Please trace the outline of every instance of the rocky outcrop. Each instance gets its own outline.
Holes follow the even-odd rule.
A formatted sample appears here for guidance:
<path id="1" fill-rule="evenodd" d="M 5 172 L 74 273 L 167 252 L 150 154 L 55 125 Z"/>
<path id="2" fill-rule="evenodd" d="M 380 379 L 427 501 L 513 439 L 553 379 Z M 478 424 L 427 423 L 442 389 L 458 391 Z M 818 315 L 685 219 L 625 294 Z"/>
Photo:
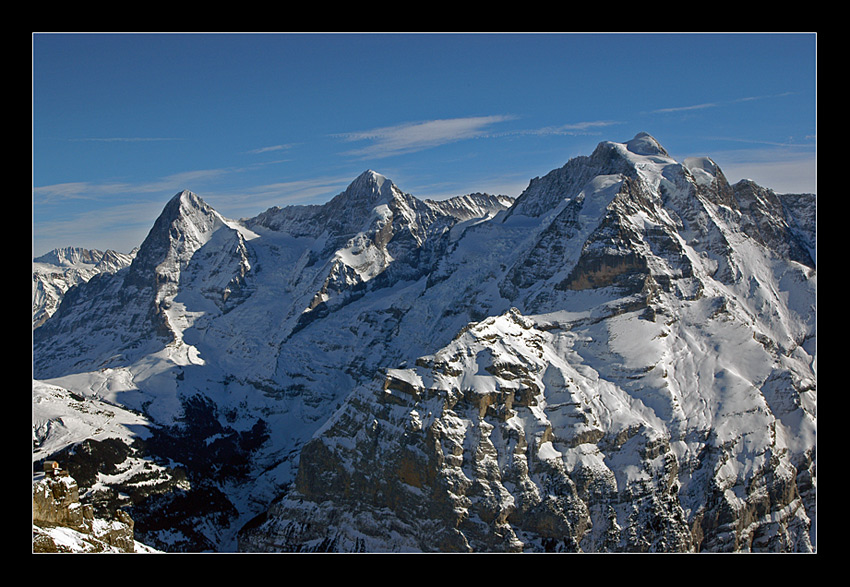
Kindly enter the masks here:
<path id="1" fill-rule="evenodd" d="M 68 475 L 56 476 L 51 475 L 33 482 L 32 489 L 33 535 L 33 552 L 39 553 L 60 552 L 115 552 L 130 553 L 135 552 L 134 523 L 130 516 L 121 510 L 117 510 L 113 518 L 108 520 L 95 517 L 93 506 L 80 503 L 79 489 L 76 481 Z"/>
<path id="2" fill-rule="evenodd" d="M 473 552 L 581 552 L 811 551 L 809 510 L 814 505 L 802 498 L 798 483 L 805 483 L 809 473 L 797 469 L 781 440 L 764 434 L 761 417 L 738 425 L 733 439 L 714 432 L 699 438 L 701 423 L 694 421 L 679 430 L 658 420 L 659 410 L 636 406 L 636 397 L 612 382 L 611 375 L 579 362 L 582 331 L 567 324 L 541 323 L 513 311 L 472 326 L 438 354 L 421 358 L 414 368 L 388 370 L 382 383 L 360 388 L 303 449 L 295 487 L 239 534 L 240 550 L 256 552 L 366 551 Z M 635 313 L 617 317 L 621 320 L 639 320 Z M 771 428 L 777 425 L 773 415 L 765 414 Z M 744 440 L 751 454 L 741 456 Z"/>
<path id="3" fill-rule="evenodd" d="M 331 550 L 492 552 L 555 551 L 687 551 L 693 546 L 687 519 L 677 500 L 677 462 L 668 443 L 645 423 L 622 424 L 616 433 L 605 430 L 586 375 L 553 358 L 552 336 L 514 310 L 501 317 L 488 319 L 459 336 L 454 343 L 436 355 L 422 358 L 415 369 L 390 370 L 380 388 L 363 388 L 303 450 L 295 490 L 240 534 L 240 549 L 252 551 L 289 551 Z M 602 463 L 612 460 L 641 473 L 624 474 Z"/>
<path id="4" fill-rule="evenodd" d="M 151 547 L 172 552 L 194 552 L 215 550 L 215 543 L 210 539 L 229 525 L 239 512 L 217 484 L 237 482 L 247 476 L 252 452 L 267 439 L 266 424 L 260 420 L 248 430 L 236 431 L 220 422 L 214 406 L 195 397 L 185 402 L 183 421 L 192 423 L 193 427 L 172 426 L 165 428 L 152 428 L 146 439 L 137 438 L 132 442 L 116 438 L 93 439 L 89 438 L 52 453 L 49 458 L 54 460 L 33 462 L 39 469 L 44 462 L 61 462 L 70 477 L 56 477 L 55 483 L 65 479 L 70 486 L 67 492 L 70 503 L 82 497 L 84 504 L 57 510 L 58 514 L 88 512 L 98 518 L 108 519 L 130 515 L 136 539 Z M 54 519 L 40 514 L 39 518 L 49 522 Z"/>

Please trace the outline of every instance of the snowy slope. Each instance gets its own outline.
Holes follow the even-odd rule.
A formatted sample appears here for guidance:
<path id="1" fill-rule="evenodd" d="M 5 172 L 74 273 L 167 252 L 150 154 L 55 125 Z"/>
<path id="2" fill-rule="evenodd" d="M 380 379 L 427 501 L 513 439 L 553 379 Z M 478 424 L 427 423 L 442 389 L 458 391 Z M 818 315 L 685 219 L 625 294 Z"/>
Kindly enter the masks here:
<path id="1" fill-rule="evenodd" d="M 88 439 L 119 438 L 129 442 L 137 436 L 145 437 L 150 422 L 143 416 L 102 400 L 96 395 L 82 396 L 63 388 L 34 380 L 32 396 L 33 459 L 43 459 L 67 447 Z"/>

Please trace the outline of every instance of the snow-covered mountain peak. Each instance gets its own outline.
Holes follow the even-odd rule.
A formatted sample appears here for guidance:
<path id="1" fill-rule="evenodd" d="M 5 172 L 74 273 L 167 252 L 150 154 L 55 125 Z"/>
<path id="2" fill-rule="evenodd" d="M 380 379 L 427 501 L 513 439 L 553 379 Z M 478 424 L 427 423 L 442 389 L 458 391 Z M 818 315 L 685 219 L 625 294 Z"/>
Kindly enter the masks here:
<path id="1" fill-rule="evenodd" d="M 373 170 L 368 169 L 355 179 L 352 183 L 356 183 L 360 182 L 371 185 L 375 185 L 379 190 L 387 180 L 385 176 Z M 390 181 L 391 185 L 392 181 Z"/>
<path id="2" fill-rule="evenodd" d="M 683 164 L 691 173 L 698 184 L 703 185 L 709 184 L 716 179 L 721 173 L 719 168 L 715 162 L 709 157 L 690 157 L 684 159 Z"/>
<path id="3" fill-rule="evenodd" d="M 538 218 L 557 210 L 567 201 L 575 199 L 583 192 L 599 193 L 598 186 L 604 183 L 607 187 L 613 182 L 628 178 L 636 179 L 640 176 L 650 184 L 657 185 L 669 165 L 679 165 L 653 137 L 646 133 L 639 133 L 628 142 L 603 141 L 599 143 L 591 155 L 574 157 L 562 167 L 554 170 L 542 177 L 534 178 L 517 200 L 513 210 L 506 217 L 517 215 Z M 611 199 L 617 191 L 605 188 L 604 194 Z M 603 207 L 607 204 L 599 202 Z"/>
<path id="4" fill-rule="evenodd" d="M 64 267 L 73 267 L 81 265 L 95 265 L 100 261 L 104 254 L 103 252 L 79 247 L 62 247 L 51 251 L 34 259 L 33 263 L 40 263 Z"/>
<path id="5" fill-rule="evenodd" d="M 155 267 L 168 260 L 184 264 L 193 255 L 195 251 L 206 243 L 214 232 L 227 224 L 224 218 L 197 195 L 187 190 L 183 190 L 172 197 L 166 205 L 140 248 L 133 265 L 135 269 Z"/>
<path id="6" fill-rule="evenodd" d="M 625 144 L 627 149 L 631 152 L 636 154 L 645 156 L 654 155 L 669 157 L 668 153 L 653 136 L 645 132 L 640 132 L 632 139 Z"/>
<path id="7" fill-rule="evenodd" d="M 172 222 L 181 219 L 196 218 L 206 216 L 212 219 L 219 219 L 223 220 L 219 214 L 211 207 L 198 195 L 188 190 L 184 190 L 179 192 L 166 204 L 161 215 L 164 220 Z"/>
<path id="8" fill-rule="evenodd" d="M 331 202 L 337 200 L 344 201 L 349 205 L 369 205 L 389 203 L 399 191 L 391 180 L 373 170 L 367 170 L 354 179 L 348 187 Z"/>
<path id="9" fill-rule="evenodd" d="M 114 273 L 113 278 L 92 280 L 73 292 L 72 301 L 67 294 L 56 313 L 36 331 L 35 342 L 55 335 L 54 329 L 82 332 L 91 327 L 97 334 L 84 334 L 69 344 L 83 354 L 87 351 L 92 363 L 100 365 L 114 357 L 123 362 L 121 351 L 139 346 L 139 341 L 169 341 L 178 346 L 182 343 L 183 333 L 202 316 L 221 312 L 237 303 L 239 290 L 245 285 L 245 277 L 251 268 L 245 235 L 251 235 L 249 231 L 226 219 L 194 193 L 184 190 L 174 195 L 166 204 L 126 270 Z M 179 349 L 193 351 L 188 344 Z M 188 359 L 178 358 L 180 365 Z M 83 300 L 94 300 L 77 306 Z"/>

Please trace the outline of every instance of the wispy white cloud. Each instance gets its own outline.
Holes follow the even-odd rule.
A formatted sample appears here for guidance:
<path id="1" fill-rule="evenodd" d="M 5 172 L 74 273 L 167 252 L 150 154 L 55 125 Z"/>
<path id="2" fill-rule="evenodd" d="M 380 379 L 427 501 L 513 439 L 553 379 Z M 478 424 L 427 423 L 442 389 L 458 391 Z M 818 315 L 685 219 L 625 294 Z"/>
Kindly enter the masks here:
<path id="1" fill-rule="evenodd" d="M 335 135 L 348 142 L 371 141 L 372 144 L 366 147 L 349 151 L 345 154 L 366 158 L 381 158 L 419 151 L 458 141 L 487 136 L 489 129 L 495 124 L 513 119 L 515 117 L 504 115 L 495 115 L 491 116 L 469 117 L 414 122 L 362 131 Z"/>
<path id="2" fill-rule="evenodd" d="M 793 94 L 793 92 L 783 92 L 778 94 L 765 95 L 761 96 L 749 96 L 726 101 L 701 103 L 697 104 L 674 107 L 661 108 L 650 111 L 654 114 L 660 114 L 699 110 L 719 107 L 731 104 L 761 100 L 788 96 Z"/>
<path id="3" fill-rule="evenodd" d="M 58 247 L 71 245 L 104 250 L 109 248 L 126 253 L 141 244 L 162 208 L 163 202 L 148 200 L 138 200 L 118 203 L 92 210 L 75 211 L 64 214 L 60 217 L 40 220 L 33 228 L 33 254 L 37 255 Z"/>
<path id="4" fill-rule="evenodd" d="M 129 184 L 109 182 L 105 183 L 83 182 L 65 182 L 63 183 L 34 187 L 33 194 L 34 201 L 41 203 L 48 203 L 72 200 L 95 200 L 116 193 L 126 192 Z"/>
<path id="5" fill-rule="evenodd" d="M 264 154 L 262 153 L 291 149 L 292 145 L 279 144 L 281 145 L 276 145 L 264 147 L 259 148 L 247 151 L 250 154 Z"/>
<path id="6" fill-rule="evenodd" d="M 515 135 L 580 135 L 595 134 L 595 129 L 623 123 L 611 120 L 587 121 L 533 129 L 515 130 L 495 130 L 494 126 L 499 123 L 514 120 L 518 117 L 510 115 L 493 115 L 489 116 L 444 119 L 407 123 L 364 131 L 334 135 L 348 142 L 363 141 L 371 141 L 370 146 L 349 151 L 345 154 L 365 158 L 380 158 L 414 152 L 458 141 L 477 138 L 510 136 Z"/>
<path id="7" fill-rule="evenodd" d="M 657 109 L 652 111 L 654 113 L 668 113 L 677 112 L 698 110 L 717 107 L 720 104 L 716 103 L 704 103 L 700 104 L 678 107 L 674 107 Z"/>
<path id="8" fill-rule="evenodd" d="M 735 137 L 708 137 L 708 140 L 733 142 L 740 143 L 760 145 L 798 149 L 809 149 L 814 148 L 813 140 L 816 138 L 812 135 L 807 135 L 803 138 L 806 142 L 802 143 L 789 137 L 787 141 L 772 141 L 757 139 L 750 139 Z"/>
<path id="9" fill-rule="evenodd" d="M 521 134 L 544 135 L 572 135 L 570 136 L 591 134 L 591 129 L 601 128 L 621 124 L 619 121 L 604 120 L 602 121 L 588 121 L 555 126 L 544 127 L 532 130 L 520 131 Z"/>
<path id="10" fill-rule="evenodd" d="M 89 138 L 72 138 L 67 140 L 74 142 L 148 142 L 171 141 L 180 141 L 185 140 L 180 138 L 158 137 L 93 137 Z"/>
<path id="11" fill-rule="evenodd" d="M 140 194 L 159 193 L 171 191 L 177 192 L 182 189 L 192 189 L 192 185 L 235 171 L 234 169 L 209 169 L 190 171 L 171 175 L 153 181 L 145 182 L 70 182 L 34 187 L 33 192 L 34 200 L 44 204 L 70 200 L 99 200 L 129 194 Z"/>
<path id="12" fill-rule="evenodd" d="M 767 95 L 759 96 L 752 96 L 740 98 L 735 100 L 731 100 L 730 103 L 742 102 L 753 101 L 771 98 L 785 97 L 796 94 L 789 91 L 776 94 Z"/>

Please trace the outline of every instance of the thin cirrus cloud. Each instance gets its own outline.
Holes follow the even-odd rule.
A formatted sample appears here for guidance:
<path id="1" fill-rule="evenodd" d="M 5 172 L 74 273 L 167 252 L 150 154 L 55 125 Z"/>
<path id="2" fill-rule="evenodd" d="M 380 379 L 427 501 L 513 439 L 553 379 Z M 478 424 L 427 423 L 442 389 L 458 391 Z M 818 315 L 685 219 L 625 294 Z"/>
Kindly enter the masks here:
<path id="1" fill-rule="evenodd" d="M 570 135 L 570 136 L 591 134 L 593 129 L 615 125 L 623 123 L 616 121 L 589 121 L 562 125 L 545 127 L 538 129 L 524 131 L 520 131 L 521 134 L 546 135 Z"/>
<path id="2" fill-rule="evenodd" d="M 88 138 L 77 138 L 67 139 L 71 142 L 150 142 L 173 141 L 180 141 L 185 140 L 180 138 L 158 137 L 92 137 Z"/>
<path id="3" fill-rule="evenodd" d="M 688 111 L 698 110 L 717 107 L 720 104 L 714 103 L 704 103 L 692 105 L 679 107 L 673 107 L 657 109 L 652 111 L 654 113 L 668 113 Z"/>
<path id="4" fill-rule="evenodd" d="M 261 154 L 269 152 L 279 151 L 289 149 L 293 146 L 291 145 L 278 144 L 280 145 L 267 146 L 255 149 L 248 151 L 249 154 Z"/>
<path id="5" fill-rule="evenodd" d="M 351 150 L 345 153 L 352 156 L 378 158 L 386 157 L 419 151 L 458 141 L 477 138 L 513 135 L 570 135 L 589 134 L 593 129 L 621 123 L 614 121 L 590 121 L 526 130 L 494 131 L 493 127 L 499 123 L 515 120 L 516 116 L 506 115 L 487 116 L 444 119 L 406 123 L 364 131 L 334 135 L 348 142 L 371 141 L 371 145 L 358 149 Z"/>
<path id="6" fill-rule="evenodd" d="M 672 113 L 699 110 L 718 107 L 737 103 L 755 101 L 772 98 L 776 98 L 788 96 L 793 94 L 793 92 L 784 92 L 777 94 L 758 96 L 749 96 L 723 102 L 708 102 L 690 105 L 675 107 L 661 108 L 650 111 L 655 114 L 660 113 Z"/>
<path id="7" fill-rule="evenodd" d="M 513 119 L 513 116 L 499 115 L 491 116 L 467 117 L 414 122 L 356 132 L 334 135 L 348 142 L 371 141 L 371 145 L 358 149 L 349 150 L 346 154 L 359 157 L 381 158 L 419 151 L 458 141 L 487 136 L 491 127 L 498 123 Z"/>
<path id="8" fill-rule="evenodd" d="M 192 171 L 171 175 L 154 181 L 137 183 L 119 182 L 70 182 L 34 187 L 33 194 L 39 203 L 47 203 L 71 200 L 94 200 L 113 197 L 125 194 L 159 193 L 165 190 L 181 189 L 185 186 L 225 174 L 233 171 L 224 169 L 209 169 Z"/>

